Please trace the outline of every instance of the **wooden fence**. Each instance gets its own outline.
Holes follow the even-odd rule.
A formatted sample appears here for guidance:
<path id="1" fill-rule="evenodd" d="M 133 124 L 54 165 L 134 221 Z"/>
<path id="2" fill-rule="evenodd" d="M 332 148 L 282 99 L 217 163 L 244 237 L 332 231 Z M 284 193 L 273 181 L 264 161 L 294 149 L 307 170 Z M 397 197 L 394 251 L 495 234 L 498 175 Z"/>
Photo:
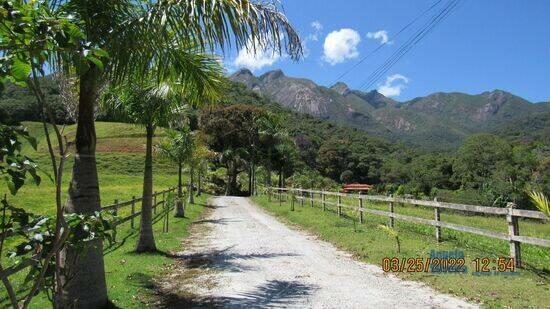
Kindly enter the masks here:
<path id="1" fill-rule="evenodd" d="M 177 187 L 171 187 L 170 189 L 153 193 L 153 211 L 156 216 L 154 219 L 163 218 L 163 232 L 168 232 L 170 212 L 174 207 L 167 202 L 168 194 L 177 190 Z M 131 206 L 130 213 L 127 217 L 121 217 L 114 223 L 115 237 L 114 241 L 116 241 L 116 227 L 121 224 L 131 221 L 131 228 L 135 228 L 135 218 L 141 215 L 141 211 L 136 211 L 135 207 L 136 203 L 141 201 L 143 199 L 133 197 L 131 200 L 122 202 L 115 200 L 113 204 L 102 207 L 102 210 L 112 210 L 116 214 L 118 214 L 119 210 L 126 207 Z M 36 263 L 35 259 L 31 258 L 23 262 L 7 268 L 0 275 L 1 276 L 8 277 Z M 157 216 L 157 209 L 159 205 L 161 209 Z"/>
<path id="2" fill-rule="evenodd" d="M 514 261 L 517 267 L 521 267 L 521 243 L 545 247 L 550 247 L 550 240 L 519 235 L 518 218 L 527 218 L 545 220 L 550 220 L 542 212 L 518 209 L 514 203 L 509 203 L 506 208 L 493 207 L 440 202 L 436 200 L 420 200 L 388 196 L 364 195 L 293 188 L 278 188 L 268 187 L 267 192 L 270 200 L 273 194 L 277 194 L 281 204 L 283 195 L 292 196 L 290 200 L 292 209 L 294 205 L 294 198 L 303 206 L 305 201 L 309 201 L 311 206 L 317 201 L 325 211 L 327 205 L 335 206 L 340 217 L 342 213 L 342 208 L 351 209 L 358 212 L 360 224 L 364 221 L 363 214 L 367 213 L 389 217 L 389 226 L 393 228 L 395 219 L 421 224 L 435 226 L 435 236 L 437 241 L 441 241 L 442 227 L 454 230 L 508 241 L 510 248 L 510 256 Z M 440 213 L 442 209 L 447 209 L 468 212 L 505 216 L 508 227 L 508 233 L 503 233 L 441 221 Z M 394 203 L 426 206 L 434 209 L 434 216 L 433 220 L 395 213 Z M 388 211 L 364 208 L 364 200 L 388 203 Z M 353 206 L 342 203 L 343 197 L 357 200 L 357 204 Z M 327 196 L 336 197 L 337 202 L 326 201 Z"/>

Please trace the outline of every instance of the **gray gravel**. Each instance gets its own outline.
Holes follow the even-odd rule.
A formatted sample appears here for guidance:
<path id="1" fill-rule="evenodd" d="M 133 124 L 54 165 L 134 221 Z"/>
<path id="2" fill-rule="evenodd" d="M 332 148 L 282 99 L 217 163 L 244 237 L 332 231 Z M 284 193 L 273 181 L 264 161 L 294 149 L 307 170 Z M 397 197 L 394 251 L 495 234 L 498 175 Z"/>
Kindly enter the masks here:
<path id="1" fill-rule="evenodd" d="M 377 266 L 356 261 L 348 254 L 323 241 L 302 231 L 291 228 L 281 223 L 245 198 L 235 197 L 217 197 L 210 203 L 217 206 L 210 216 L 201 222 L 209 227 L 207 234 L 194 239 L 194 244 L 180 254 L 185 262 L 183 267 L 198 268 L 202 270 L 192 282 L 182 283 L 174 288 L 187 291 L 205 300 L 209 300 L 211 305 L 223 307 L 299 307 L 322 308 L 473 308 L 477 306 L 455 297 L 439 293 L 421 283 L 405 281 L 385 273 Z"/>

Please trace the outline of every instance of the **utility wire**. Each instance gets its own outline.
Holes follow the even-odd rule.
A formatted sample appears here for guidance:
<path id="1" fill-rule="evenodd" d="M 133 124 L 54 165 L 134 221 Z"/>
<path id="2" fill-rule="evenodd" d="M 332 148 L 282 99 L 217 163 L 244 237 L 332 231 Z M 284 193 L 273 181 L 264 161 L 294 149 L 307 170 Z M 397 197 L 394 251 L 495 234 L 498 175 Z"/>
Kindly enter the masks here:
<path id="1" fill-rule="evenodd" d="M 426 23 L 408 40 L 395 52 L 392 55 L 388 60 L 367 77 L 367 79 L 360 85 L 359 90 L 364 88 L 367 90 L 371 87 L 392 67 L 429 33 L 449 15 L 461 0 L 450 0 L 441 11 L 436 14 Z"/>
<path id="2" fill-rule="evenodd" d="M 412 20 L 398 31 L 394 36 L 388 38 L 388 41 L 380 45 L 353 65 L 353 66 L 341 74 L 333 81 L 333 84 L 340 80 L 349 73 L 363 63 L 366 59 L 370 57 L 387 45 L 400 35 L 402 33 L 415 23 L 430 11 L 442 2 L 444 0 L 437 0 L 428 8 L 418 15 Z"/>
<path id="3" fill-rule="evenodd" d="M 388 70 L 412 48 L 428 31 L 433 28 L 437 21 L 441 19 L 452 5 L 454 1 L 450 1 L 440 12 L 435 15 L 422 27 L 406 42 L 383 64 L 379 67 L 361 84 L 360 88 L 363 88 L 366 84 L 368 89 Z"/>

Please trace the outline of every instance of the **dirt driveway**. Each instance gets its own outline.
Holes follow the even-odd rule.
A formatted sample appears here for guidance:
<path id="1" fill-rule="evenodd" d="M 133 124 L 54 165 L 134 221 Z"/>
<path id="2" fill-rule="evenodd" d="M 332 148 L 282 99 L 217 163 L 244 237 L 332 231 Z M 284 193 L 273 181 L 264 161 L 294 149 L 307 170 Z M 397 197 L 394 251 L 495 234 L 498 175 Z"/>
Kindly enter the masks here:
<path id="1" fill-rule="evenodd" d="M 350 256 L 331 245 L 301 231 L 296 230 L 281 223 L 246 198 L 234 197 L 217 197 L 210 202 L 215 206 L 209 217 L 197 223 L 206 227 L 186 244 L 186 250 L 178 254 L 182 262 L 164 282 L 165 290 L 170 290 L 173 295 L 188 295 L 185 304 L 174 297 L 168 307 L 201 306 L 228 307 L 295 307 L 330 308 L 471 308 L 476 306 L 454 297 L 439 293 L 419 283 L 401 280 L 393 276 L 383 273 L 380 267 L 355 261 Z"/>

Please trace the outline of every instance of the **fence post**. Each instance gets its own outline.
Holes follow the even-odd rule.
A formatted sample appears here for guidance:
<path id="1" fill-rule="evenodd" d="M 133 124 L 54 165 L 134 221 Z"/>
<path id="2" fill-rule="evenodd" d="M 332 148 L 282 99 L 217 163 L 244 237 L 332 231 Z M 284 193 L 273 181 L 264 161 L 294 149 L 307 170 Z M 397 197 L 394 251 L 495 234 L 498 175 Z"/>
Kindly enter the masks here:
<path id="1" fill-rule="evenodd" d="M 166 192 L 163 192 L 163 203 L 164 219 L 165 225 L 164 223 L 165 229 L 164 227 L 164 232 L 168 232 L 168 221 L 169 205 L 166 201 Z"/>
<path id="2" fill-rule="evenodd" d="M 166 232 L 170 231 L 169 230 L 169 218 L 170 218 L 169 214 L 171 209 L 171 205 L 165 201 L 166 207 Z M 166 198 L 168 198 L 169 194 L 168 193 Z"/>
<path id="3" fill-rule="evenodd" d="M 291 195 L 290 193 L 291 205 L 291 211 L 294 211 L 295 209 L 295 196 L 293 192 Z"/>
<path id="4" fill-rule="evenodd" d="M 327 210 L 326 209 L 326 205 L 325 201 L 326 197 L 324 193 L 325 192 L 321 193 L 322 201 L 322 203 L 323 211 Z"/>
<path id="5" fill-rule="evenodd" d="M 341 216 L 342 215 L 341 208 L 341 195 L 338 195 L 337 200 L 337 210 L 338 216 Z"/>
<path id="6" fill-rule="evenodd" d="M 389 210 L 392 215 L 394 214 L 394 202 L 392 201 L 390 201 L 389 206 Z M 394 218 L 395 217 L 391 216 L 389 218 L 389 225 L 392 229 L 394 226 Z M 390 195 L 390 198 L 393 198 L 393 195 Z"/>
<path id="7" fill-rule="evenodd" d="M 359 194 L 359 223 L 362 224 L 363 222 L 363 200 L 361 196 Z"/>
<path id="8" fill-rule="evenodd" d="M 272 196 L 271 189 L 272 191 L 271 187 L 268 187 L 268 202 L 271 202 L 271 194 Z"/>
<path id="9" fill-rule="evenodd" d="M 131 210 L 131 227 L 133 230 L 134 226 L 134 222 L 135 206 L 135 196 L 132 197 Z"/>
<path id="10" fill-rule="evenodd" d="M 114 202 L 114 213 L 116 217 L 118 214 L 118 199 L 115 199 Z M 116 229 L 117 225 L 116 222 L 113 227 L 113 242 L 116 242 L 117 228 Z"/>
<path id="11" fill-rule="evenodd" d="M 508 203 L 507 205 L 508 213 L 506 217 L 508 225 L 508 232 L 510 248 L 510 258 L 513 258 L 515 266 L 519 268 L 522 267 L 521 253 L 520 242 L 512 240 L 512 236 L 519 236 L 519 231 L 518 218 L 513 216 L 512 212 L 516 207 L 516 203 Z"/>
<path id="12" fill-rule="evenodd" d="M 435 231 L 436 241 L 439 242 L 441 241 L 441 228 L 440 226 L 436 226 Z M 436 222 L 440 222 L 440 209 L 437 207 L 434 208 L 435 220 Z M 437 202 L 437 198 L 438 197 L 434 198 L 434 202 Z"/>
<path id="13" fill-rule="evenodd" d="M 153 197 L 153 214 L 157 215 L 156 214 L 157 198 L 157 193 L 155 190 Z"/>
<path id="14" fill-rule="evenodd" d="M 313 207 L 314 207 L 314 195 L 313 190 L 310 194 L 310 206 Z"/>

